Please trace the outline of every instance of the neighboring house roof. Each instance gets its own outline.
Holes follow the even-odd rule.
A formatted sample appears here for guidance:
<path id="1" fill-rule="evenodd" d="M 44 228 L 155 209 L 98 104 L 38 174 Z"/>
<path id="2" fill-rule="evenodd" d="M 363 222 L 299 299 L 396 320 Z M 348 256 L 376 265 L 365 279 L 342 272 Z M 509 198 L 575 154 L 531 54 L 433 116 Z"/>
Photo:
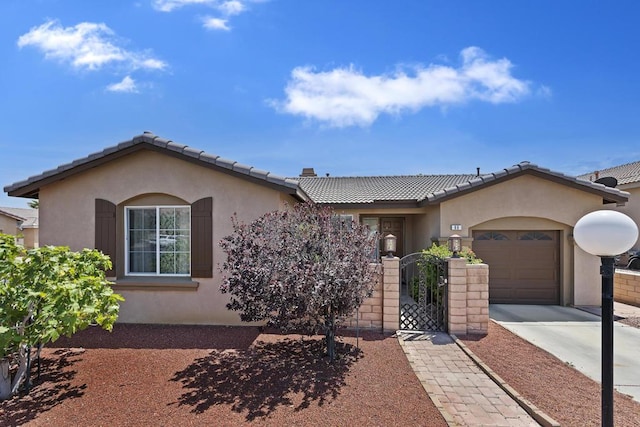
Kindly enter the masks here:
<path id="1" fill-rule="evenodd" d="M 159 137 L 149 132 L 144 133 L 132 139 L 107 148 L 101 151 L 60 166 L 24 180 L 7 186 L 3 189 L 11 196 L 37 198 L 41 187 L 95 167 L 122 156 L 141 150 L 146 149 L 163 153 L 248 180 L 259 184 L 271 187 L 295 196 L 301 200 L 306 200 L 307 196 L 300 191 L 296 180 L 286 178 L 212 154 L 208 154 L 201 150 L 176 143 Z"/>
<path id="2" fill-rule="evenodd" d="M 310 198 L 318 203 L 337 205 L 344 207 L 366 204 L 377 207 L 396 206 L 418 207 L 437 203 L 526 174 L 533 175 L 601 196 L 606 203 L 622 203 L 628 200 L 628 193 L 599 184 L 585 181 L 543 168 L 528 162 L 523 162 L 494 173 L 479 175 L 434 175 L 355 177 L 299 177 L 300 187 Z"/>
<path id="3" fill-rule="evenodd" d="M 22 228 L 38 228 L 38 209 L 4 207 L 0 207 L 0 215 L 4 215 L 14 219 L 22 222 L 21 225 Z"/>
<path id="4" fill-rule="evenodd" d="M 629 163 L 593 172 L 578 176 L 578 178 L 589 181 L 594 181 L 600 178 L 607 177 L 612 177 L 617 179 L 619 185 L 631 184 L 640 182 L 640 161 Z"/>

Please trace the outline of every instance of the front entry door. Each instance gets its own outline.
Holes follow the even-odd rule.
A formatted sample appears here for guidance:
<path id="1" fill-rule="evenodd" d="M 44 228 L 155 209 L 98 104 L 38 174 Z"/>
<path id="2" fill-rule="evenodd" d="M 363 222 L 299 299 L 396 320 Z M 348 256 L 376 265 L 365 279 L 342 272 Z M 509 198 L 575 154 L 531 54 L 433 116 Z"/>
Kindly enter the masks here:
<path id="1" fill-rule="evenodd" d="M 380 220 L 381 237 L 383 240 L 385 236 L 389 234 L 393 234 L 397 239 L 397 250 L 394 255 L 401 258 L 405 255 L 404 250 L 404 218 L 400 217 L 381 217 Z M 384 248 L 384 241 L 381 246 L 381 248 Z"/>

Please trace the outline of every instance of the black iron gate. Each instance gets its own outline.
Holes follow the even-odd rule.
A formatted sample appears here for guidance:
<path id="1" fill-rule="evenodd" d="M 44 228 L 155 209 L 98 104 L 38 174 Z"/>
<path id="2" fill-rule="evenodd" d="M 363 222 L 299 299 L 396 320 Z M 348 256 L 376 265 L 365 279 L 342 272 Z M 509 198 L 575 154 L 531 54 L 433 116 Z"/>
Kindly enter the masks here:
<path id="1" fill-rule="evenodd" d="M 420 253 L 412 253 L 400 259 L 400 279 L 401 283 L 400 302 L 400 330 L 439 331 L 446 331 L 447 303 L 447 286 L 448 264 L 446 260 Z"/>

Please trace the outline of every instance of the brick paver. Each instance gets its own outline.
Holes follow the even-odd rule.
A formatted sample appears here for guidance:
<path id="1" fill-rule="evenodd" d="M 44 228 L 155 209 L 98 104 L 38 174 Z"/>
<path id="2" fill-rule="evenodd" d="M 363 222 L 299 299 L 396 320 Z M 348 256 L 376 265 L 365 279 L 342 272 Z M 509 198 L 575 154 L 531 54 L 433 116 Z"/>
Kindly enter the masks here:
<path id="1" fill-rule="evenodd" d="M 540 426 L 537 422 L 476 365 L 458 346 L 448 334 L 436 332 L 432 333 L 412 333 L 398 332 L 398 338 L 411 365 L 426 391 L 451 426 L 503 426 L 507 427 L 528 426 Z"/>

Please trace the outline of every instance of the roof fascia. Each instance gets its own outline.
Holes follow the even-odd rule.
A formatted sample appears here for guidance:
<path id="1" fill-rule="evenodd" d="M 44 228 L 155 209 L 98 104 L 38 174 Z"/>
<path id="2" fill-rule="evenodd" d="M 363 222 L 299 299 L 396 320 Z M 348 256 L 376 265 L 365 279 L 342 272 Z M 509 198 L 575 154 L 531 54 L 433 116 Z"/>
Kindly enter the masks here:
<path id="1" fill-rule="evenodd" d="M 4 215 L 13 219 L 20 221 L 24 221 L 27 219 L 16 215 L 0 209 L 0 214 Z"/>

